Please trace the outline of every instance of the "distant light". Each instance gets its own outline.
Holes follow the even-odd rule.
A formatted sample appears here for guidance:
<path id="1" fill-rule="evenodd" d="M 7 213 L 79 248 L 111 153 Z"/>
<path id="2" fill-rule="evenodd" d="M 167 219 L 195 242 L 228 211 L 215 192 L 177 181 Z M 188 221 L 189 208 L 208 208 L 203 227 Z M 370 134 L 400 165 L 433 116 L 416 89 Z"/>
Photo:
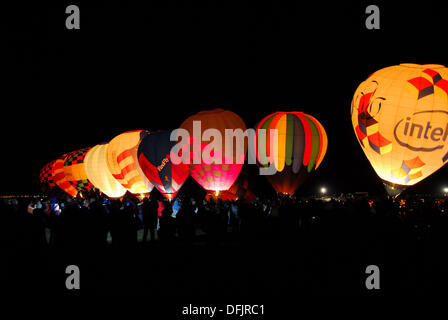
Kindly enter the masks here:
<path id="1" fill-rule="evenodd" d="M 444 187 L 443 190 L 444 193 L 448 193 L 448 187 Z"/>
<path id="2" fill-rule="evenodd" d="M 322 194 L 325 194 L 327 191 L 328 190 L 324 187 L 323 186 L 320 190 Z"/>

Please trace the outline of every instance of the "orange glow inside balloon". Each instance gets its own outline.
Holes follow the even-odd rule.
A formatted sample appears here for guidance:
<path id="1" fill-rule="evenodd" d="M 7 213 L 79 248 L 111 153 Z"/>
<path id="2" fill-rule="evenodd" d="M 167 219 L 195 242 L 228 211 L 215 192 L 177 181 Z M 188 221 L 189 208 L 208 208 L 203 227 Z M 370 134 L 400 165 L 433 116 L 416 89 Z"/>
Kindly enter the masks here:
<path id="1" fill-rule="evenodd" d="M 402 64 L 385 68 L 375 72 L 359 85 L 353 97 L 351 108 L 351 119 L 355 133 L 360 145 L 375 171 L 381 179 L 388 183 L 391 191 L 404 186 L 414 185 L 427 177 L 444 165 L 448 159 L 448 146 L 446 142 L 448 135 L 448 69 L 441 65 L 430 65 Z"/>

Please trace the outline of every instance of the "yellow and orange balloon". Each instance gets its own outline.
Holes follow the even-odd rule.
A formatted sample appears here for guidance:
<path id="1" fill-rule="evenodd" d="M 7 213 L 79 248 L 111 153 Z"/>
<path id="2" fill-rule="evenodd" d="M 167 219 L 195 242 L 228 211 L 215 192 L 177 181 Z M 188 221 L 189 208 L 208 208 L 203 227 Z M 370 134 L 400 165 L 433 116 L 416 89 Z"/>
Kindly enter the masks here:
<path id="1" fill-rule="evenodd" d="M 137 151 L 141 138 L 150 133 L 143 130 L 136 130 L 123 133 L 113 138 L 109 143 L 98 145 L 92 148 L 85 148 L 65 154 L 59 158 L 45 165 L 40 172 L 40 180 L 47 190 L 57 186 L 71 196 L 75 197 L 85 192 L 86 193 L 96 188 L 104 194 L 112 198 L 117 198 L 121 197 L 128 191 L 134 194 L 142 194 L 151 192 L 153 186 L 142 172 L 137 160 Z"/>
<path id="2" fill-rule="evenodd" d="M 445 164 L 448 159 L 448 146 L 446 142 L 448 134 L 448 68 L 442 65 L 431 65 L 402 64 L 381 69 L 372 74 L 363 82 L 358 87 L 354 95 L 351 106 L 351 119 L 356 136 L 362 148 L 375 171 L 383 181 L 389 195 L 396 196 L 408 186 L 414 185 L 429 176 Z"/>
<path id="3" fill-rule="evenodd" d="M 87 177 L 90 182 L 99 190 L 107 196 L 111 198 L 120 198 L 126 193 L 126 189 L 113 177 L 107 166 L 106 159 L 106 152 L 108 144 L 101 144 L 93 147 L 88 151 L 85 157 L 84 162 L 84 169 Z"/>
<path id="4" fill-rule="evenodd" d="M 115 137 L 108 143 L 106 151 L 106 163 L 113 177 L 127 190 L 131 193 L 136 194 L 147 193 L 151 192 L 154 186 L 152 184 L 146 177 L 142 171 L 138 163 L 137 151 L 141 140 L 148 132 L 144 130 L 136 130 L 123 133 Z"/>

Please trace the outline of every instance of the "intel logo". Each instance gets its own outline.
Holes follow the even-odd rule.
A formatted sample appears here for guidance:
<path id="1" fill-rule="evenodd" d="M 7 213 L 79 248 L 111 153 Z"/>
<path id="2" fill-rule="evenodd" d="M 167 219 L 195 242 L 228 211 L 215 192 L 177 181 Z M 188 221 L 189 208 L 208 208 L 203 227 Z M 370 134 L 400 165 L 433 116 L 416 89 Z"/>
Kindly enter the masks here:
<path id="1" fill-rule="evenodd" d="M 442 110 L 429 110 L 427 111 L 419 111 L 412 114 L 412 115 L 398 121 L 394 128 L 394 137 L 398 144 L 413 151 L 419 151 L 428 152 L 443 148 L 448 135 L 448 111 Z"/>

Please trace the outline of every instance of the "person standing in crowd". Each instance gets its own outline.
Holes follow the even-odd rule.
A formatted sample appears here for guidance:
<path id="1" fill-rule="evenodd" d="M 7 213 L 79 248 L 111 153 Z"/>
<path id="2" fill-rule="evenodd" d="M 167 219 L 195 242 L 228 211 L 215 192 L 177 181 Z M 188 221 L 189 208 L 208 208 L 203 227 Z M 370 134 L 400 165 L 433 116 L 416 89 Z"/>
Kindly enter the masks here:
<path id="1" fill-rule="evenodd" d="M 125 245 L 136 245 L 137 241 L 138 219 L 136 206 L 131 197 L 124 199 L 121 210 L 122 217 L 123 239 Z"/>
<path id="2" fill-rule="evenodd" d="M 36 208 L 36 204 L 34 200 L 32 200 L 29 204 L 27 208 L 27 212 L 30 214 L 33 214 L 34 209 Z"/>
<path id="3" fill-rule="evenodd" d="M 178 212 L 176 220 L 178 221 L 179 236 L 181 240 L 190 243 L 193 239 L 195 234 L 194 225 L 194 210 L 192 205 L 190 201 L 186 201 L 184 200 Z"/>
<path id="4" fill-rule="evenodd" d="M 238 201 L 232 201 L 230 205 L 229 216 L 229 223 L 231 227 L 232 231 L 233 234 L 237 234 L 239 233 L 240 223 L 241 222 L 239 214 L 239 205 L 241 201 L 237 200 Z"/>
<path id="5" fill-rule="evenodd" d="M 143 225 L 143 229 L 144 229 L 142 242 L 147 242 L 148 232 L 149 230 L 150 240 L 151 242 L 155 241 L 155 237 L 157 225 L 158 215 L 158 202 L 155 200 L 151 200 L 148 198 L 144 198 L 142 206 Z"/>
<path id="6" fill-rule="evenodd" d="M 102 204 L 100 200 L 93 197 L 90 202 L 89 209 L 89 236 L 91 240 L 93 245 L 100 247 L 106 245 L 107 241 L 107 236 L 109 229 L 109 224 L 108 215 L 106 210 L 106 206 Z"/>
<path id="7" fill-rule="evenodd" d="M 176 228 L 174 219 L 172 216 L 172 208 L 170 204 L 165 199 L 164 201 L 162 215 L 160 218 L 160 228 L 159 233 L 160 239 L 166 242 L 171 242 L 174 240 L 176 232 Z"/>

